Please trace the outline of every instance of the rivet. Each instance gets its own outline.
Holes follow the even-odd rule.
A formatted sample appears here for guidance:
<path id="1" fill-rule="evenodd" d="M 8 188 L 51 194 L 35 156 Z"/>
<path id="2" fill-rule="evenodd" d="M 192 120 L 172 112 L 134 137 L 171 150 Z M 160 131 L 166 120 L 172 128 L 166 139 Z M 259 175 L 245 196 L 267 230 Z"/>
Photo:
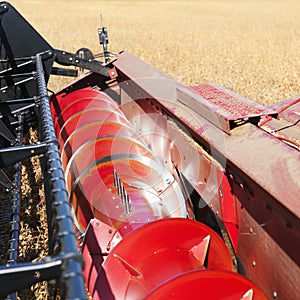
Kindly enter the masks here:
<path id="1" fill-rule="evenodd" d="M 273 298 L 276 299 L 278 295 L 276 291 L 274 291 L 273 294 Z"/>
<path id="2" fill-rule="evenodd" d="M 257 266 L 256 265 L 256 262 L 254 260 L 252 263 L 253 267 Z"/>
<path id="3" fill-rule="evenodd" d="M 162 192 L 162 188 L 159 186 L 158 186 L 154 189 L 158 192 Z"/>
<path id="4" fill-rule="evenodd" d="M 293 227 L 290 221 L 287 221 L 286 226 L 289 228 L 293 228 Z"/>

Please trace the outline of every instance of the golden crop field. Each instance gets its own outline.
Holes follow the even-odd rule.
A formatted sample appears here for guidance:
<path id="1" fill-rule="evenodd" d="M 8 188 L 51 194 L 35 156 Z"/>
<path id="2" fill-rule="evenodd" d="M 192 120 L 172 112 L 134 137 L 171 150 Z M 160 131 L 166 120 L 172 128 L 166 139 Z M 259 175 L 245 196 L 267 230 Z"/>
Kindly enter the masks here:
<path id="1" fill-rule="evenodd" d="M 95 53 L 101 52 L 96 31 L 100 24 L 100 13 L 103 17 L 104 25 L 108 27 L 111 51 L 127 50 L 176 79 L 186 84 L 195 84 L 214 82 L 251 99 L 268 105 L 300 94 L 300 18 L 300 0 L 250 0 L 148 1 L 134 1 L 68 0 L 64 1 L 54 0 L 14 0 L 10 2 L 19 10 L 53 47 L 73 52 L 82 47 L 88 47 Z M 55 90 L 66 81 L 51 80 L 50 84 Z"/>

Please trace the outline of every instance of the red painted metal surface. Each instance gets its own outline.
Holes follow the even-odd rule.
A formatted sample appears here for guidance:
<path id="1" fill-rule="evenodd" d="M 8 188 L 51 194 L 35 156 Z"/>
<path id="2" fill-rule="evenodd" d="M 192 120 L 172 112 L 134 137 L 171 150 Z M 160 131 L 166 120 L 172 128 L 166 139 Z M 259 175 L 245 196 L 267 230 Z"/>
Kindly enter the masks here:
<path id="1" fill-rule="evenodd" d="M 199 95 L 203 97 L 207 102 L 217 106 L 221 114 L 229 120 L 235 120 L 252 117 L 266 115 L 270 113 L 276 113 L 270 109 L 266 109 L 266 107 L 258 103 L 256 103 L 239 95 L 235 94 L 228 90 L 222 87 L 212 84 L 203 84 L 196 86 L 192 86 L 189 88 Z"/>
<path id="2" fill-rule="evenodd" d="M 73 93 L 68 93 L 70 94 L 63 93 L 56 95 L 51 99 L 50 106 L 52 116 L 56 130 L 56 134 L 58 133 L 57 128 L 57 127 L 61 127 L 62 124 L 58 124 L 58 119 L 64 109 L 75 101 L 84 97 L 95 97 L 99 96 L 98 92 L 89 87 L 86 88 L 78 90 L 75 94 Z M 63 123 L 64 119 L 60 121 Z"/>
<path id="3" fill-rule="evenodd" d="M 73 114 L 70 118 L 68 118 L 61 128 L 58 134 L 59 143 L 63 146 L 65 140 L 71 135 L 73 131 L 82 126 L 89 123 L 100 120 L 106 121 L 125 121 L 124 117 L 117 112 L 111 112 L 111 110 L 102 108 L 96 108 L 86 108 L 85 109 Z"/>
<path id="4" fill-rule="evenodd" d="M 173 81 L 173 90 L 163 97 L 157 97 L 157 85 L 158 77 L 162 83 L 169 82 L 170 78 L 128 53 L 122 53 L 114 63 L 119 72 L 119 77 L 127 83 L 121 88 L 126 92 L 121 94 L 121 102 L 127 103 L 136 99 L 144 99 L 135 102 L 143 109 L 141 103 L 150 105 L 165 116 L 175 119 L 181 126 L 186 127 L 194 142 L 208 150 L 210 162 L 215 160 L 224 164 L 219 169 L 226 178 L 227 184 L 223 187 L 222 181 L 214 184 L 205 183 L 205 177 L 199 176 L 191 176 L 187 169 L 188 163 L 179 163 L 178 167 L 212 210 L 225 226 L 237 253 L 251 279 L 255 282 L 267 293 L 269 298 L 276 297 L 284 299 L 286 294 L 289 299 L 297 299 L 300 292 L 300 285 L 290 278 L 291 273 L 294 279 L 300 277 L 299 258 L 297 251 L 300 240 L 299 204 L 300 182 L 299 149 L 296 144 L 298 139 L 298 111 L 297 107 L 299 98 L 289 100 L 281 104 L 265 109 L 261 116 L 257 115 L 253 120 L 247 120 L 249 115 L 244 115 L 242 120 L 238 120 L 232 124 L 226 121 L 223 105 L 231 105 L 239 111 L 238 100 L 234 97 L 227 101 L 228 90 L 223 93 L 218 93 L 217 99 L 205 99 L 180 83 Z M 199 158 L 198 165 L 208 168 L 207 164 L 202 164 L 204 160 L 196 147 L 190 147 L 188 140 L 182 140 L 188 147 L 182 147 L 178 158 L 189 157 Z M 268 120 L 272 120 L 274 128 L 281 130 L 275 134 L 271 131 L 267 132 L 259 127 L 264 121 L 268 126 Z M 247 212 L 253 219 L 249 228 L 245 229 L 243 223 L 244 214 L 239 214 L 240 210 Z M 206 191 L 219 190 L 219 204 L 211 202 L 212 198 Z M 278 121 L 288 121 L 292 127 L 283 131 Z M 234 208 L 234 212 L 226 207 L 219 209 L 223 202 Z M 285 109 L 295 122 L 285 116 Z M 152 77 L 156 79 L 155 84 L 150 85 Z M 274 276 L 274 266 L 280 276 Z M 211 103 L 219 100 L 220 105 Z M 236 220 L 226 224 L 226 220 Z M 267 111 L 267 119 L 263 118 Z M 140 79 L 147 77 L 148 81 Z M 235 95 L 231 91 L 228 95 Z M 278 113 L 280 120 L 276 120 Z M 193 171 L 193 175 L 200 174 Z M 280 262 L 276 256 L 280 256 Z"/>
<path id="5" fill-rule="evenodd" d="M 203 224 L 190 220 L 173 218 L 152 222 L 139 228 L 120 241 L 120 237 L 117 232 L 96 220 L 92 220 L 88 230 L 83 247 L 83 254 L 86 262 L 85 277 L 93 299 L 200 299 L 237 299 L 267 299 L 260 289 L 252 282 L 242 276 L 231 272 L 233 267 L 230 254 L 221 238 L 212 230 Z"/>
<path id="6" fill-rule="evenodd" d="M 138 135 L 113 100 L 103 93 L 87 89 L 82 91 L 77 91 L 56 99 L 56 106 L 54 114 L 58 116 L 57 132 L 60 132 L 59 140 L 61 145 L 62 160 L 66 173 L 67 185 L 79 228 L 84 231 L 88 224 L 89 219 L 87 215 L 96 217 L 103 222 L 116 228 L 124 236 L 136 228 L 147 222 L 169 216 L 186 216 L 185 204 L 179 188 L 172 175 L 167 172 L 155 155 Z"/>
<path id="7" fill-rule="evenodd" d="M 143 226 L 133 232 L 125 238 L 112 250 L 100 269 L 93 294 L 93 299 L 143 299 L 147 293 L 175 277 L 194 270 L 216 269 L 232 271 L 232 261 L 229 252 L 221 238 L 212 230 L 203 224 L 191 220 L 174 218 L 170 218 L 153 222 Z"/>
<path id="8" fill-rule="evenodd" d="M 191 300 L 204 299 L 218 300 L 222 299 L 239 300 L 266 300 L 267 298 L 261 291 L 261 290 L 250 281 L 244 277 L 233 273 L 217 270 L 209 270 L 205 272 L 199 271 L 191 272 L 175 278 L 158 288 L 144 298 L 148 300 L 154 300 L 158 299 L 165 300 L 172 300 L 187 299 Z"/>
<path id="9" fill-rule="evenodd" d="M 259 124 L 260 127 L 274 136 L 279 140 L 296 149 L 300 151 L 300 98 L 290 99 L 281 102 L 271 107 L 277 111 L 278 115 L 276 119 L 274 118 L 268 117 L 262 120 Z"/>
<path id="10" fill-rule="evenodd" d="M 219 191 L 220 206 L 222 219 L 228 234 L 233 247 L 234 251 L 236 251 L 238 246 L 238 236 L 239 232 L 238 225 L 239 223 L 236 210 L 236 202 L 232 193 L 230 184 L 227 177 L 222 174 L 220 174 L 221 179 L 221 183 Z"/>
<path id="11" fill-rule="evenodd" d="M 299 120 L 300 118 L 300 98 L 298 98 L 288 105 L 284 107 L 282 107 L 279 111 L 279 116 L 284 119 L 288 121 L 293 124 L 297 125 L 299 128 L 300 124 Z"/>
<path id="12" fill-rule="evenodd" d="M 202 223 L 186 219 L 187 213 L 186 203 L 179 186 L 170 172 L 163 166 L 154 153 L 131 125 L 116 103 L 104 93 L 89 89 L 85 89 L 56 97 L 52 106 L 53 117 L 57 120 L 56 129 L 61 147 L 62 160 L 66 175 L 67 186 L 78 228 L 86 233 L 82 250 L 86 266 L 84 272 L 87 286 L 94 299 L 141 299 L 148 296 L 153 298 L 152 292 L 164 285 L 163 292 L 169 292 L 173 278 L 189 276 L 191 271 L 197 278 L 208 270 L 224 270 L 224 282 L 228 276 L 242 292 L 247 292 L 240 281 L 239 276 L 233 273 L 233 264 L 231 255 L 223 240 L 211 229 Z M 235 224 L 236 220 L 230 215 L 230 211 L 234 208 L 225 203 L 222 209 L 228 224 Z M 249 282 L 249 290 L 256 289 L 253 283 Z M 159 272 L 154 271 L 154 267 L 159 268 Z M 179 293 L 185 292 L 179 287 Z"/>

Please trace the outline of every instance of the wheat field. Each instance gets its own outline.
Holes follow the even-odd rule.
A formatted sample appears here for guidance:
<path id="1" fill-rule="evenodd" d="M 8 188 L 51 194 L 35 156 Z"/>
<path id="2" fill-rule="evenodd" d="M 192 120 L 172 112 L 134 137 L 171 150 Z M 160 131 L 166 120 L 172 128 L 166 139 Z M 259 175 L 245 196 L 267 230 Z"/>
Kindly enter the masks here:
<path id="1" fill-rule="evenodd" d="M 300 18 L 300 0 L 214 0 L 184 1 L 177 0 L 169 1 L 132 1 L 68 0 L 64 1 L 52 0 L 15 0 L 11 2 L 54 48 L 73 52 L 82 47 L 89 47 L 95 54 L 101 51 L 96 30 L 100 24 L 100 14 L 102 14 L 104 25 L 108 27 L 110 40 L 109 49 L 116 52 L 127 50 L 176 79 L 188 85 L 212 82 L 221 85 L 255 101 L 268 105 L 300 94 Z M 56 89 L 66 82 L 56 79 L 50 81 L 50 87 Z"/>

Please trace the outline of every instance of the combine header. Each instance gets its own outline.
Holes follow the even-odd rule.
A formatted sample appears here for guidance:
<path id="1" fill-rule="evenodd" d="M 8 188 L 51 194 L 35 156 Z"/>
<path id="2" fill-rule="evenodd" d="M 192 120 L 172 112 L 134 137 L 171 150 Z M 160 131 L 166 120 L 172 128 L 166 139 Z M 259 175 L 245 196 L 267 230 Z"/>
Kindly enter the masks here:
<path id="1" fill-rule="evenodd" d="M 300 129 L 299 124 L 300 98 L 291 99 L 270 107 L 260 105 L 214 84 L 187 87 L 173 80 L 127 52 L 112 54 L 107 49 L 107 28 L 99 28 L 100 42 L 103 46 L 103 62 L 98 61 L 88 49 L 83 48 L 74 54 L 52 48 L 9 3 L 0 2 L 1 63 L 0 68 L 0 119 L 1 135 L 0 164 L 1 201 L 0 205 L 1 237 L 0 295 L 5 299 L 16 299 L 17 292 L 41 281 L 48 281 L 49 298 L 55 298 L 58 289 L 62 299 L 200 299 L 298 299 L 300 294 L 300 220 Z M 19 262 L 20 207 L 22 203 L 22 161 L 38 155 L 43 178 L 48 229 L 48 255 L 38 262 Z M 47 83 L 51 74 L 77 77 L 77 69 L 65 68 L 74 65 L 89 72 L 54 94 L 48 95 Z M 39 139 L 33 143 L 24 142 L 24 136 L 32 129 L 38 132 Z M 64 67 L 53 67 L 54 61 Z"/>

